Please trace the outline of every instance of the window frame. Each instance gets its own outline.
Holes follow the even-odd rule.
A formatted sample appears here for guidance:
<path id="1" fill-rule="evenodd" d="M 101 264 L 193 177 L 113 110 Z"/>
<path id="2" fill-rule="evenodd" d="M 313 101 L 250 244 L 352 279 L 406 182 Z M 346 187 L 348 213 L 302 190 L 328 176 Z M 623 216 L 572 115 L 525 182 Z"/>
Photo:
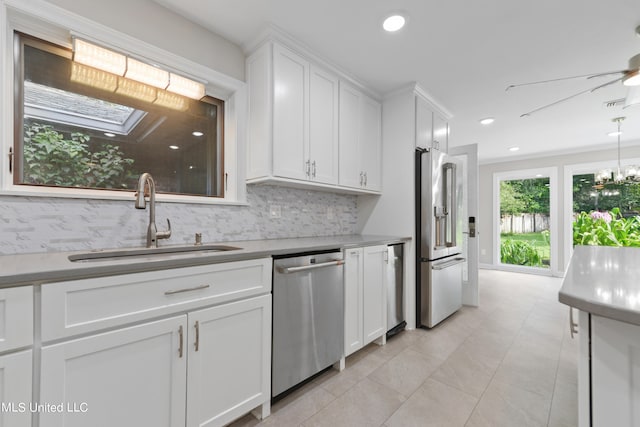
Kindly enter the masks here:
<path id="1" fill-rule="evenodd" d="M 244 158 L 244 129 L 246 122 L 246 83 L 212 69 L 117 31 L 111 28 L 74 14 L 50 3 L 41 1 L 25 2 L 18 0 L 0 0 L 0 18 L 4 31 L 0 32 L 1 57 L 0 62 L 4 76 L 0 88 L 0 130 L 0 148 L 2 152 L 0 163 L 0 195 L 118 200 L 132 200 L 133 196 L 131 191 L 99 189 L 84 189 L 19 185 L 14 184 L 13 173 L 10 169 L 14 139 L 14 130 L 20 120 L 14 112 L 15 104 L 14 30 L 65 48 L 71 48 L 71 36 L 79 36 L 110 48 L 130 54 L 152 63 L 162 64 L 163 68 L 206 82 L 206 94 L 224 101 L 224 120 L 223 124 L 224 142 L 221 152 L 221 162 L 223 169 L 223 197 L 169 194 L 163 193 L 157 195 L 157 200 L 165 202 L 207 204 L 246 204 L 246 191 L 243 163 L 237 160 Z"/>

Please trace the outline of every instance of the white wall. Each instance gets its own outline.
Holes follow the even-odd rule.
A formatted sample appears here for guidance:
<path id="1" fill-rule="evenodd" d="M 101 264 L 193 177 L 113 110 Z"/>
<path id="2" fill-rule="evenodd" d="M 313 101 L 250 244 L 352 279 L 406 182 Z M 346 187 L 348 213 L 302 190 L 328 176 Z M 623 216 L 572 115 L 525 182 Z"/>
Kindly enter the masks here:
<path id="1" fill-rule="evenodd" d="M 51 3 L 158 47 L 243 81 L 245 77 L 244 67 L 245 61 L 244 55 L 240 47 L 227 40 L 149 0 L 45 0 Z"/>
<path id="2" fill-rule="evenodd" d="M 564 166 L 570 165 L 611 160 L 614 165 L 617 153 L 615 147 L 608 145 L 605 150 L 592 151 L 543 157 L 480 165 L 480 174 L 479 223 L 478 227 L 480 243 L 480 263 L 486 265 L 496 264 L 498 260 L 494 260 L 493 222 L 499 223 L 499 218 L 494 218 L 492 209 L 493 197 L 493 173 L 539 168 L 558 167 L 558 190 L 559 198 L 558 203 L 560 214 L 558 221 L 558 235 L 560 252 L 558 262 L 558 268 L 563 272 L 569 262 L 561 251 L 565 246 L 565 228 L 570 226 L 566 220 L 566 214 L 561 211 L 565 205 L 564 182 Z M 639 142 L 623 142 L 622 145 L 628 147 L 621 150 L 621 158 L 627 158 L 640 157 L 640 149 Z"/>

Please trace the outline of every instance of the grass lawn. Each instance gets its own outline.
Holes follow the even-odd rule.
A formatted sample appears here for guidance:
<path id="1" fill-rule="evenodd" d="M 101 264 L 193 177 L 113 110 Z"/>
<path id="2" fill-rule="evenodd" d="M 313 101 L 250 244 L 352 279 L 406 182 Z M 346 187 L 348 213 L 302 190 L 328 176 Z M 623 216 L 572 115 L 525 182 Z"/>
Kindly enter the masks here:
<path id="1" fill-rule="evenodd" d="M 529 233 L 515 234 L 507 233 L 501 234 L 501 242 L 504 242 L 506 240 L 521 240 L 528 241 L 537 250 L 541 257 L 543 261 L 546 261 L 547 265 L 550 259 L 550 244 L 546 241 L 544 236 L 539 232 L 535 233 Z"/>

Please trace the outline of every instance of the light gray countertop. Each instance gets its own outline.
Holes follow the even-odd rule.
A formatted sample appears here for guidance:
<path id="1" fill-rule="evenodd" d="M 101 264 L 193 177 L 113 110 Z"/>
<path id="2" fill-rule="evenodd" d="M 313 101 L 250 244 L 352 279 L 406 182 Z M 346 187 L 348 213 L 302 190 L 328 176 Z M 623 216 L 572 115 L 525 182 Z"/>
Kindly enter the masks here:
<path id="1" fill-rule="evenodd" d="M 208 251 L 163 255 L 140 256 L 118 259 L 79 261 L 71 262 L 68 257 L 74 254 L 84 253 L 88 251 L 21 254 L 0 256 L 0 288 L 33 284 L 38 284 L 70 280 L 193 266 L 232 261 L 305 252 L 385 244 L 402 243 L 411 239 L 404 237 L 365 235 L 344 235 L 336 236 L 221 242 L 203 242 L 203 244 L 217 243 L 227 246 L 239 247 L 241 249 L 223 252 L 212 252 Z"/>
<path id="2" fill-rule="evenodd" d="M 577 246 L 574 250 L 569 266 L 559 293 L 559 301 L 565 304 L 590 313 L 633 324 L 640 325 L 640 248 L 596 246 Z"/>

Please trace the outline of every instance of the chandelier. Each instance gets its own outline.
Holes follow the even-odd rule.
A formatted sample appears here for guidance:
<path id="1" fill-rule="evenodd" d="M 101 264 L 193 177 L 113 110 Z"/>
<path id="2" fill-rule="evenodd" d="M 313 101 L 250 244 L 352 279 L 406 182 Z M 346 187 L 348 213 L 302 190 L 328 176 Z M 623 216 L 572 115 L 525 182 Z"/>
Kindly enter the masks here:
<path id="1" fill-rule="evenodd" d="M 621 127 L 621 122 L 625 120 L 625 117 L 618 117 L 611 120 L 617 124 L 617 165 L 616 169 L 606 168 L 598 171 L 595 175 L 595 181 L 596 185 L 601 186 L 608 184 L 622 184 L 626 182 L 631 182 L 640 181 L 640 168 L 636 165 L 628 165 L 623 169 L 621 166 L 620 145 Z"/>

